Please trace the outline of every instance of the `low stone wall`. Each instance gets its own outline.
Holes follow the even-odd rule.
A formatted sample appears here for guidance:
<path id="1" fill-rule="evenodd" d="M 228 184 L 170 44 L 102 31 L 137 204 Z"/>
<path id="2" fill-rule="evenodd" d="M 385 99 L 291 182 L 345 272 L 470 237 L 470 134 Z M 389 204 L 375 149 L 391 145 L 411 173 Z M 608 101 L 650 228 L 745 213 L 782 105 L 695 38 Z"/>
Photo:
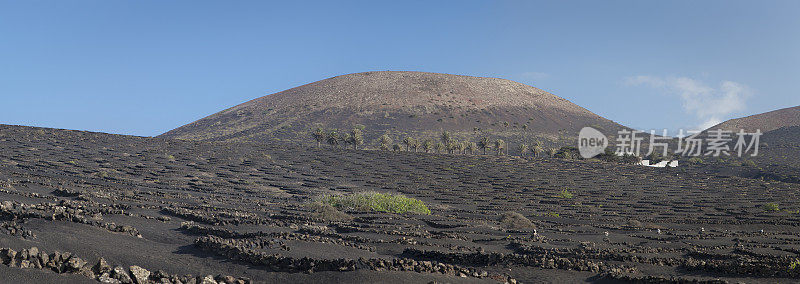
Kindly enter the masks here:
<path id="1" fill-rule="evenodd" d="M 151 272 L 144 268 L 134 265 L 126 269 L 121 266 L 111 267 L 102 257 L 93 265 L 73 254 L 66 252 L 54 252 L 49 254 L 33 247 L 19 251 L 9 248 L 0 248 L 0 262 L 4 265 L 11 267 L 26 269 L 38 269 L 49 270 L 59 274 L 65 273 L 82 275 L 88 278 L 104 283 L 136 284 L 155 283 L 190 284 L 246 284 L 251 283 L 250 279 L 219 275 L 215 276 L 210 275 L 195 277 L 191 275 L 178 276 L 168 274 L 162 271 Z"/>

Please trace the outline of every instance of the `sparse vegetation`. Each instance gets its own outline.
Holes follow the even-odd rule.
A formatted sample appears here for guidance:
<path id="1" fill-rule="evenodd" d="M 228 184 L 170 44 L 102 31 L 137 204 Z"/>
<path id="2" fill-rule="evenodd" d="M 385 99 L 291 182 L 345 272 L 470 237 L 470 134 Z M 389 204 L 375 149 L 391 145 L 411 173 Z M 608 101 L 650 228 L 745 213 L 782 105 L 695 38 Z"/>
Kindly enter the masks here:
<path id="1" fill-rule="evenodd" d="M 437 142 L 435 146 L 436 151 L 437 153 L 441 153 L 441 152 L 445 151 L 445 145 L 443 143 L 439 142 Z"/>
<path id="2" fill-rule="evenodd" d="M 492 270 L 496 261 L 488 266 L 469 260 L 475 258 L 496 259 L 521 268 L 533 262 L 551 261 L 560 266 L 552 270 L 567 274 L 579 270 L 587 277 L 625 266 L 641 270 L 644 278 L 653 264 L 627 260 L 608 262 L 591 254 L 599 251 L 611 256 L 628 254 L 632 250 L 659 251 L 661 240 L 682 244 L 700 239 L 713 246 L 734 249 L 663 254 L 664 266 L 654 272 L 666 269 L 678 271 L 675 277 L 696 277 L 696 273 L 735 273 L 743 261 L 764 269 L 744 269 L 747 274 L 735 274 L 725 280 L 764 276 L 770 279 L 794 279 L 800 274 L 800 261 L 784 252 L 740 247 L 741 240 L 756 237 L 760 243 L 784 243 L 786 235 L 798 230 L 791 220 L 798 217 L 797 184 L 759 179 L 773 173 L 768 159 L 746 157 L 759 163 L 764 169 L 746 169 L 751 178 L 717 174 L 712 171 L 728 164 L 710 163 L 708 167 L 683 167 L 666 171 L 644 167 L 610 165 L 588 161 L 502 159 L 489 157 L 342 150 L 322 144 L 319 151 L 305 132 L 306 145 L 276 145 L 169 141 L 103 134 L 96 142 L 82 138 L 95 134 L 56 130 L 63 137 L 19 135 L 9 125 L 0 130 L 8 151 L 3 152 L 4 178 L 0 183 L 11 203 L 0 202 L 8 222 L 0 222 L 0 237 L 13 240 L 9 228 L 39 232 L 39 241 L 63 234 L 46 225 L 52 222 L 60 228 L 72 223 L 84 227 L 101 225 L 100 229 L 127 228 L 142 230 L 143 235 L 162 235 L 184 241 L 182 245 L 192 247 L 198 238 L 215 238 L 220 244 L 234 244 L 238 252 L 262 251 L 256 260 L 278 253 L 298 256 L 273 260 L 282 272 L 268 271 L 269 274 L 307 272 L 323 277 L 337 274 L 342 266 L 359 265 L 356 257 L 386 269 L 400 253 L 403 256 Z M 388 151 L 407 135 L 421 140 L 421 151 L 438 142 L 440 133 L 382 129 L 369 138 L 376 149 L 381 135 L 395 139 L 384 143 Z M 370 187 L 383 193 L 402 193 L 426 202 L 408 200 L 379 201 L 375 196 L 359 198 L 357 193 L 323 198 L 322 193 L 352 193 Z M 51 248 L 82 246 L 88 241 L 129 238 L 126 234 L 86 234 L 83 239 L 53 246 Z M 715 266 L 692 266 L 694 274 L 681 274 L 684 257 L 711 257 Z M 196 226 L 179 230 L 163 230 L 164 218 L 194 220 Z M 508 154 L 531 153 L 517 152 L 525 142 L 531 147 L 536 141 L 516 138 L 509 144 Z M 409 212 L 408 207 L 427 208 L 437 216 L 409 214 L 403 216 L 384 212 Z M 135 208 L 138 218 L 113 218 L 117 209 Z M 235 247 L 219 246 L 220 261 L 234 261 L 225 254 Z M 454 138 L 465 149 L 478 139 Z M 219 270 L 231 265 L 209 264 L 209 271 Z M 37 190 L 42 184 L 58 185 L 54 190 Z M 539 261 L 510 254 L 536 254 Z M 165 159 L 170 153 L 180 158 L 178 164 Z M 87 183 L 105 185 L 98 191 L 87 187 Z M 708 224 L 748 224 L 734 228 Z M 559 145 L 559 140 L 542 140 L 548 146 Z M 493 142 L 504 133 L 488 132 Z M 341 261 L 341 251 L 347 252 L 349 260 Z M 98 247 L 113 255 L 113 247 Z M 422 260 L 414 268 L 428 267 Z M 460 273 L 457 265 L 447 273 Z M 29 191 L 22 199 L 17 193 Z M 168 251 L 162 257 L 175 257 Z M 270 227 L 260 234 L 259 227 Z M 195 248 L 208 250 L 207 244 Z M 415 271 L 412 276 L 426 276 Z"/>
<path id="3" fill-rule="evenodd" d="M 314 218 L 320 219 L 331 222 L 342 222 L 349 221 L 353 219 L 353 217 L 337 209 L 331 205 L 319 202 L 314 202 L 308 207 L 311 211 L 310 216 Z"/>
<path id="4" fill-rule="evenodd" d="M 524 156 L 529 150 L 529 146 L 526 144 L 523 143 L 518 146 L 518 150 L 520 154 L 520 156 Z"/>
<path id="5" fill-rule="evenodd" d="M 499 221 L 501 227 L 507 229 L 520 230 L 524 230 L 535 229 L 536 227 L 530 220 L 523 215 L 519 213 L 515 212 L 506 212 L 500 216 Z"/>
<path id="6" fill-rule="evenodd" d="M 486 155 L 487 148 L 488 149 L 489 149 L 491 145 L 490 142 L 491 141 L 489 137 L 482 137 L 477 144 L 478 148 L 479 148 L 482 150 L 484 155 Z"/>
<path id="7" fill-rule="evenodd" d="M 645 157 L 650 161 L 650 164 L 653 164 L 658 163 L 664 160 L 665 158 L 662 154 L 662 153 L 655 151 L 654 151 Z"/>
<path id="8" fill-rule="evenodd" d="M 505 141 L 501 139 L 497 139 L 494 143 L 494 147 L 497 152 L 497 155 L 503 155 L 504 152 L 502 151 L 506 148 L 506 144 Z"/>
<path id="9" fill-rule="evenodd" d="M 365 192 L 363 193 L 357 193 L 346 195 L 328 195 L 321 198 L 320 202 L 334 207 L 341 210 L 370 211 L 374 211 L 394 213 L 408 213 L 406 212 L 429 215 L 431 212 L 423 202 L 417 199 L 406 197 L 402 195 L 396 195 L 374 192 Z"/>
<path id="10" fill-rule="evenodd" d="M 319 127 L 311 131 L 311 136 L 317 144 L 319 148 L 323 142 L 335 147 L 341 144 L 352 145 L 353 149 L 357 149 L 360 145 L 364 144 L 363 125 L 358 125 L 348 133 L 341 134 L 336 130 L 331 130 L 327 133 L 323 128 Z M 390 139 L 388 143 L 392 143 Z"/>
<path id="11" fill-rule="evenodd" d="M 349 144 L 353 145 L 353 149 L 358 149 L 358 147 L 364 143 L 363 132 L 361 128 L 355 127 L 351 132 L 348 138 L 350 139 Z"/>
<path id="12" fill-rule="evenodd" d="M 416 140 L 412 137 L 406 137 L 402 142 L 405 147 L 406 147 L 406 151 L 410 151 L 412 147 L 414 147 L 416 144 Z"/>
<path id="13" fill-rule="evenodd" d="M 379 141 L 380 149 L 386 151 L 390 149 L 390 145 L 392 145 L 393 141 L 386 133 L 379 138 Z"/>
<path id="14" fill-rule="evenodd" d="M 322 142 L 323 142 L 326 140 L 326 136 L 325 131 L 321 128 L 316 128 L 311 134 L 312 138 L 317 142 L 317 146 L 320 147 Z"/>
<path id="15" fill-rule="evenodd" d="M 619 161 L 622 163 L 630 164 L 634 164 L 640 162 L 641 160 L 641 158 L 640 157 L 630 153 L 623 154 L 625 155 L 620 156 Z"/>
<path id="16" fill-rule="evenodd" d="M 440 136 L 441 141 L 448 149 L 452 146 L 449 145 L 454 141 L 452 141 L 452 137 L 450 133 L 446 131 L 443 131 Z"/>
<path id="17" fill-rule="evenodd" d="M 766 211 L 767 212 L 774 212 L 779 211 L 779 205 L 776 203 L 768 203 L 763 205 L 762 206 L 762 210 Z"/>
<path id="18" fill-rule="evenodd" d="M 329 132 L 326 138 L 327 143 L 332 146 L 337 146 L 339 143 L 339 135 L 337 131 L 334 130 Z"/>
<path id="19" fill-rule="evenodd" d="M 451 141 L 451 142 L 449 145 L 449 153 L 452 154 L 459 154 L 462 152 L 463 148 L 463 144 L 456 141 Z"/>
<path id="20" fill-rule="evenodd" d="M 478 148 L 477 143 L 473 142 L 469 142 L 467 146 L 467 150 L 468 150 L 470 154 L 475 154 L 475 153 Z"/>
<path id="21" fill-rule="evenodd" d="M 791 261 L 788 267 L 789 272 L 791 272 L 799 268 L 800 268 L 800 259 L 793 259 L 795 260 Z"/>
<path id="22" fill-rule="evenodd" d="M 542 154 L 543 154 L 545 150 L 544 149 L 542 145 L 541 141 L 536 141 L 531 149 L 532 153 L 534 157 L 538 157 Z"/>
<path id="23" fill-rule="evenodd" d="M 422 145 L 422 149 L 427 153 L 428 153 L 432 150 L 433 146 L 433 141 L 429 139 L 427 139 L 423 141 Z"/>
<path id="24" fill-rule="evenodd" d="M 606 148 L 603 153 L 599 154 L 593 158 L 603 161 L 610 162 L 618 162 L 622 160 L 621 157 L 616 154 L 613 149 L 609 148 Z"/>
<path id="25" fill-rule="evenodd" d="M 352 138 L 350 133 L 345 133 L 339 136 L 341 144 L 342 144 L 346 145 L 345 146 L 346 149 L 347 145 L 350 145 L 352 141 Z"/>
<path id="26" fill-rule="evenodd" d="M 580 157 L 577 147 L 571 146 L 566 146 L 557 150 L 553 157 L 565 159 L 576 159 Z"/>

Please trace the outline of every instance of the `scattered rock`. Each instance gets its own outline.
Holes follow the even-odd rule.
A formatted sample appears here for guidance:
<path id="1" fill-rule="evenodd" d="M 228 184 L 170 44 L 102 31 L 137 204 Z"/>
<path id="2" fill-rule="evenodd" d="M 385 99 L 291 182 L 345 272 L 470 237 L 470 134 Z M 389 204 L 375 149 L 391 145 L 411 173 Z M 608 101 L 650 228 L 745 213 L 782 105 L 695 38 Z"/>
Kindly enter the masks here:
<path id="1" fill-rule="evenodd" d="M 215 281 L 212 275 L 208 275 L 200 279 L 199 283 L 202 284 L 217 284 L 217 283 L 216 279 Z"/>
<path id="2" fill-rule="evenodd" d="M 148 281 L 149 277 L 151 273 L 147 270 L 138 266 L 134 265 L 129 268 L 133 279 L 135 284 L 146 284 Z"/>
<path id="3" fill-rule="evenodd" d="M 133 281 L 130 276 L 124 268 L 120 266 L 116 266 L 112 271 L 111 276 L 119 281 L 124 284 L 128 284 L 133 283 Z"/>
<path id="4" fill-rule="evenodd" d="M 78 257 L 74 256 L 71 256 L 67 262 L 67 268 L 71 271 L 75 272 L 80 270 L 85 266 L 87 262 Z"/>
<path id="5" fill-rule="evenodd" d="M 110 272 L 111 268 L 108 264 L 105 259 L 101 257 L 96 264 L 92 268 L 94 273 L 100 275 Z"/>

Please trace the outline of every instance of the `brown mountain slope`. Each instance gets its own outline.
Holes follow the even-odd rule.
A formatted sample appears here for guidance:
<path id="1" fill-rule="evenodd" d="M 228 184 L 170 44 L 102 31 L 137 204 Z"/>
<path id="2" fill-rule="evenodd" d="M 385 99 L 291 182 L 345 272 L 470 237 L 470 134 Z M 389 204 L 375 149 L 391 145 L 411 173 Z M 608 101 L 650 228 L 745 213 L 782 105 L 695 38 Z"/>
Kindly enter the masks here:
<path id="1" fill-rule="evenodd" d="M 721 129 L 735 131 L 739 131 L 740 129 L 744 129 L 748 132 L 752 132 L 759 128 L 762 133 L 774 130 L 783 127 L 796 126 L 800 125 L 800 106 L 796 106 L 768 112 L 730 120 L 723 122 L 708 129 Z"/>
<path id="2" fill-rule="evenodd" d="M 255 99 L 162 134 L 164 138 L 218 141 L 308 140 L 308 131 L 315 127 L 349 129 L 356 125 L 364 125 L 367 142 L 371 143 L 380 135 L 387 133 L 397 141 L 404 136 L 433 137 L 442 130 L 452 131 L 456 138 L 471 139 L 483 134 L 513 140 L 524 140 L 534 137 L 546 137 L 553 141 L 560 136 L 576 136 L 582 126 L 593 126 L 613 131 L 623 126 L 595 114 L 564 99 L 530 86 L 504 79 L 417 72 L 382 71 L 350 74 L 326 79 Z"/>

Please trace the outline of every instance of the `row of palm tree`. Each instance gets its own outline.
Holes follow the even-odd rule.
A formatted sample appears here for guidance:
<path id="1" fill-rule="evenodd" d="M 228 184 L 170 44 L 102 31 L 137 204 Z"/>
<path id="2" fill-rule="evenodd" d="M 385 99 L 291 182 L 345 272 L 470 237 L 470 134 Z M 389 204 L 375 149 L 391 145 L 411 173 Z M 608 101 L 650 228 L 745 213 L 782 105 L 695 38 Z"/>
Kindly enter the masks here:
<path id="1" fill-rule="evenodd" d="M 504 140 L 500 139 L 493 140 L 488 137 L 481 137 L 478 142 L 462 141 L 455 140 L 449 132 L 443 131 L 440 135 L 440 141 L 434 143 L 433 139 L 418 140 L 410 136 L 405 137 L 401 142 L 405 147 L 406 151 L 423 151 L 430 154 L 434 149 L 436 153 L 463 154 L 476 154 L 480 149 L 485 156 L 492 148 L 497 155 L 508 155 L 508 145 Z M 533 155 L 538 157 L 545 154 L 545 149 L 540 141 L 536 141 L 532 147 L 527 144 L 520 144 L 518 148 L 520 155 L 524 155 L 530 152 Z M 380 149 L 384 150 L 388 150 L 393 141 L 388 135 L 384 135 L 379 138 Z M 397 147 L 393 150 L 398 150 L 401 148 Z"/>
<path id="2" fill-rule="evenodd" d="M 428 153 L 434 152 L 438 153 L 461 154 L 474 154 L 478 148 L 477 144 L 473 142 L 449 140 L 445 141 L 435 141 L 432 139 L 419 140 L 410 136 L 403 139 L 401 143 L 405 148 L 406 151 L 412 151 L 417 152 L 422 151 Z M 391 141 L 386 134 L 379 139 L 379 142 L 382 150 L 387 150 Z"/>
<path id="3" fill-rule="evenodd" d="M 385 134 L 378 138 L 379 149 L 386 151 L 401 151 L 404 146 L 405 151 L 432 153 L 465 154 L 476 154 L 480 149 L 485 156 L 488 151 L 494 150 L 496 155 L 508 155 L 508 145 L 504 140 L 500 139 L 493 140 L 488 137 L 481 137 L 478 142 L 464 141 L 457 141 L 448 131 L 444 131 L 440 134 L 439 141 L 435 141 L 432 139 L 418 139 L 411 136 L 407 136 L 398 144 L 394 144 L 393 139 L 389 135 Z M 312 138 L 317 142 L 318 147 L 325 143 L 334 147 L 343 144 L 352 145 L 355 150 L 364 143 L 363 132 L 359 127 L 353 129 L 348 133 L 341 134 L 336 130 L 325 131 L 321 128 L 314 129 L 311 133 Z M 536 157 L 546 154 L 553 155 L 556 149 L 551 149 L 546 153 L 545 149 L 542 145 L 541 141 L 536 141 L 533 146 L 523 143 L 519 145 L 517 149 L 521 156 L 523 156 L 529 153 Z"/>
<path id="4" fill-rule="evenodd" d="M 320 147 L 323 142 L 335 147 L 339 145 L 352 145 L 355 150 L 364 143 L 363 131 L 359 128 L 354 128 L 349 132 L 344 133 L 340 134 L 338 130 L 332 130 L 326 131 L 321 128 L 317 128 L 311 132 L 312 138 L 317 142 L 317 146 Z"/>

